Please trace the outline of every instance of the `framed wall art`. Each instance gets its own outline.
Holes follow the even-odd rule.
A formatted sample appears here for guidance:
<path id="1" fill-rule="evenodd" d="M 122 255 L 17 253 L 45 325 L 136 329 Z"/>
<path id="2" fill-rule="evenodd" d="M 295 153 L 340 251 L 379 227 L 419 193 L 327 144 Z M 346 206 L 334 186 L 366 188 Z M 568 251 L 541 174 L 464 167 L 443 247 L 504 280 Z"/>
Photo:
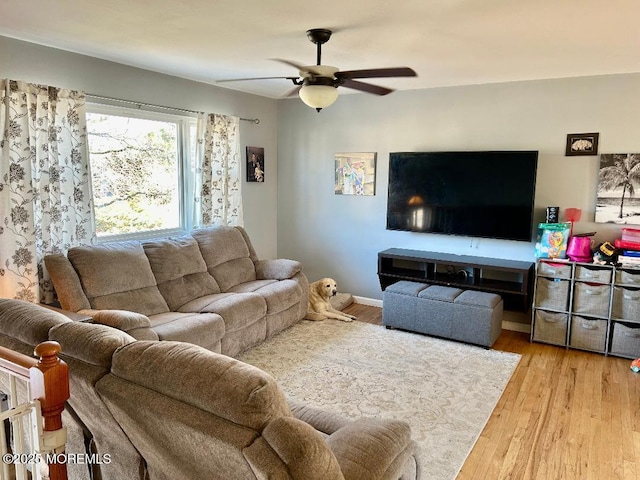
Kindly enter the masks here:
<path id="1" fill-rule="evenodd" d="M 579 134 L 567 134 L 566 147 L 565 156 L 578 156 L 597 155 L 598 151 L 598 143 L 599 133 L 581 133 Z"/>
<path id="2" fill-rule="evenodd" d="M 596 223 L 607 223 L 640 225 L 640 198 L 635 197 L 635 193 L 640 187 L 640 154 L 627 153 L 629 154 L 601 154 L 600 160 L 595 219 Z"/>
<path id="3" fill-rule="evenodd" d="M 375 195 L 376 165 L 376 153 L 357 152 L 355 153 L 335 153 L 335 176 L 334 193 L 337 195 Z"/>
<path id="4" fill-rule="evenodd" d="M 265 180 L 264 170 L 265 166 L 264 152 L 264 148 L 260 147 L 254 147 L 246 146 L 246 162 L 247 182 L 258 182 L 263 183 Z"/>

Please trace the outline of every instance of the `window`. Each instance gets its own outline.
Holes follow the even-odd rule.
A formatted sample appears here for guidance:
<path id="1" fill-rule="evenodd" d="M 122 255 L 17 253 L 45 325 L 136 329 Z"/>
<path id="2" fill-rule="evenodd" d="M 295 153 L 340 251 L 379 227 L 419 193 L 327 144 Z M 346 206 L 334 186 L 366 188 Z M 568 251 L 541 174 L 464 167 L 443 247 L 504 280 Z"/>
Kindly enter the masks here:
<path id="1" fill-rule="evenodd" d="M 87 109 L 87 126 L 94 206 L 96 219 L 96 233 L 99 240 L 138 238 L 179 233 L 191 228 L 192 206 L 188 199 L 193 197 L 192 173 L 195 156 L 196 118 L 172 115 L 146 111 L 91 104 Z"/>

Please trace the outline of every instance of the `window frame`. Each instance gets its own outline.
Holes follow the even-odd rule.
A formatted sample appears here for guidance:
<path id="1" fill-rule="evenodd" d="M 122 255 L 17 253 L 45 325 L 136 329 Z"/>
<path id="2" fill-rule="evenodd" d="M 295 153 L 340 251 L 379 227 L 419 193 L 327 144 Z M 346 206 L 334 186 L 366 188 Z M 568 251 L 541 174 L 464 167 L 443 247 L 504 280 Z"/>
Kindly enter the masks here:
<path id="1" fill-rule="evenodd" d="M 178 227 L 99 236 L 94 231 L 97 243 L 132 240 L 145 240 L 163 237 L 184 235 L 193 228 L 195 177 L 195 150 L 197 138 L 192 139 L 192 130 L 197 136 L 197 116 L 186 113 L 177 114 L 141 106 L 137 108 L 86 101 L 86 114 L 121 116 L 138 119 L 166 122 L 175 124 L 177 128 L 176 134 L 177 148 L 179 223 Z M 87 129 L 87 148 L 91 170 L 91 156 L 89 150 L 89 133 Z M 91 191 L 95 212 L 95 201 L 92 184 Z"/>

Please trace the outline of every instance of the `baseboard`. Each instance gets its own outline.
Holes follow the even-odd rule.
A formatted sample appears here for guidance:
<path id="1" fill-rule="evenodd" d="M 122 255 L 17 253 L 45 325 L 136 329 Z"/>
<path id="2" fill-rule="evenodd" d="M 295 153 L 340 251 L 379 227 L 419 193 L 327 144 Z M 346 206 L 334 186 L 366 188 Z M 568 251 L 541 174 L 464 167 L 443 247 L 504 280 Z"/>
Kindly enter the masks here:
<path id="1" fill-rule="evenodd" d="M 503 321 L 502 327 L 503 329 L 513 331 L 525 333 L 531 333 L 531 325 L 517 322 L 507 321 Z M 383 304 L 382 300 L 365 297 L 357 296 L 353 296 L 354 303 L 382 308 Z"/>
<path id="2" fill-rule="evenodd" d="M 525 333 L 530 334 L 531 332 L 531 324 L 525 324 L 517 322 L 503 321 L 502 326 L 503 329 L 513 331 Z"/>
<path id="3" fill-rule="evenodd" d="M 382 300 L 378 299 L 374 299 L 366 297 L 357 296 L 353 296 L 354 301 L 356 304 L 360 304 L 364 305 L 377 307 L 382 308 L 383 304 Z"/>

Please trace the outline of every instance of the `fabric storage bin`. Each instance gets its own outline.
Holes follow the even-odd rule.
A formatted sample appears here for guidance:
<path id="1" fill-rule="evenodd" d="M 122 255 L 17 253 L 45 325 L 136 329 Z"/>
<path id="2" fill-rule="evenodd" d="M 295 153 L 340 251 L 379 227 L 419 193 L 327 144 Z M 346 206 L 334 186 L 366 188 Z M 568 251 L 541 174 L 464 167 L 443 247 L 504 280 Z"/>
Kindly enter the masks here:
<path id="1" fill-rule="evenodd" d="M 610 290 L 610 285 L 605 285 L 586 283 L 576 282 L 574 287 L 573 304 L 573 312 L 586 314 L 592 316 L 600 316 L 607 317 L 609 312 Z"/>
<path id="2" fill-rule="evenodd" d="M 557 278 L 562 278 L 567 279 L 571 278 L 571 272 L 572 268 L 571 264 L 562 263 L 558 262 L 552 262 L 540 261 L 538 264 L 538 276 L 547 276 Z"/>
<path id="3" fill-rule="evenodd" d="M 603 352 L 605 351 L 607 324 L 607 320 L 595 319 L 574 315 L 571 320 L 570 340 L 569 345 L 572 347 Z"/>
<path id="4" fill-rule="evenodd" d="M 625 287 L 615 286 L 613 294 L 612 318 L 617 319 L 640 321 L 640 289 L 631 288 Z"/>
<path id="5" fill-rule="evenodd" d="M 610 353 L 614 355 L 636 358 L 640 356 L 640 324 L 634 324 L 614 322 Z"/>
<path id="6" fill-rule="evenodd" d="M 632 285 L 640 287 L 640 270 L 628 269 L 617 269 L 615 281 L 618 284 Z"/>
<path id="7" fill-rule="evenodd" d="M 540 310 L 536 310 L 535 315 L 534 333 L 533 337 L 534 341 L 549 343 L 560 345 L 566 345 L 566 339 L 568 320 L 568 315 L 564 313 L 551 312 Z"/>
<path id="8" fill-rule="evenodd" d="M 610 283 L 612 275 L 612 269 L 606 267 L 602 268 L 580 265 L 576 265 L 576 279 L 599 283 Z"/>
<path id="9" fill-rule="evenodd" d="M 535 305 L 537 307 L 556 310 L 566 310 L 568 305 L 569 291 L 570 281 L 561 279 L 550 279 L 538 276 L 536 284 Z"/>

